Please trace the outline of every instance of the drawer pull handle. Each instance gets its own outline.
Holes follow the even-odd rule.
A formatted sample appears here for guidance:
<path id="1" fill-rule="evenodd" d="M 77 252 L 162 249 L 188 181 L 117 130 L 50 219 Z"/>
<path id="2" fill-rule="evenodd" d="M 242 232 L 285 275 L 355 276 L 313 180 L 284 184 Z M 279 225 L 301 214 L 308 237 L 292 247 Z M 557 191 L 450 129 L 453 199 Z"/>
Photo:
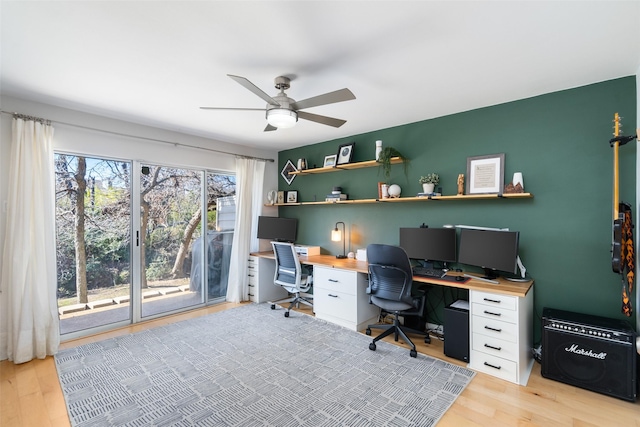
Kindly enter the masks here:
<path id="1" fill-rule="evenodd" d="M 250 297 L 254 297 L 255 295 L 250 293 L 248 294 Z"/>
<path id="2" fill-rule="evenodd" d="M 338 280 L 334 279 L 328 279 L 329 283 L 330 282 L 338 283 Z"/>
<path id="3" fill-rule="evenodd" d="M 497 332 L 501 332 L 501 329 L 491 327 L 487 326 L 484 326 L 485 329 Z"/>
<path id="4" fill-rule="evenodd" d="M 485 310 L 484 309 L 484 313 L 490 315 L 495 316 L 499 316 L 497 317 L 501 316 L 501 313 L 496 313 Z"/>
<path id="5" fill-rule="evenodd" d="M 339 295 L 329 294 L 327 295 L 330 297 L 337 298 L 338 296 Z"/>
<path id="6" fill-rule="evenodd" d="M 254 287 L 255 285 L 248 284 L 248 287 Z"/>
<path id="7" fill-rule="evenodd" d="M 489 348 L 494 350 L 501 351 L 501 347 L 496 347 L 488 344 L 484 344 L 485 347 Z"/>
<path id="8" fill-rule="evenodd" d="M 498 304 L 502 302 L 499 300 L 490 299 L 485 297 L 484 300 L 485 301 L 494 303 L 498 303 Z"/>
<path id="9" fill-rule="evenodd" d="M 249 266 L 246 268 L 250 269 L 254 269 L 256 267 L 252 266 Z"/>
<path id="10" fill-rule="evenodd" d="M 496 366 L 491 364 L 487 362 L 484 362 L 484 365 L 495 369 L 500 370 L 501 368 L 500 366 Z"/>
<path id="11" fill-rule="evenodd" d="M 254 277 L 256 276 L 252 274 L 248 274 L 248 277 Z"/>

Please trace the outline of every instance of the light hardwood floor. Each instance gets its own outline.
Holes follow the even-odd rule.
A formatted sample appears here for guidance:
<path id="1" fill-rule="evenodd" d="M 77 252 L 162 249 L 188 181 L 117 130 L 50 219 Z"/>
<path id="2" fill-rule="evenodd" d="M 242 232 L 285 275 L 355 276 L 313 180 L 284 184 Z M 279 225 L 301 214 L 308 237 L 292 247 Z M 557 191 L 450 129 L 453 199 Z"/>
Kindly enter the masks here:
<path id="1" fill-rule="evenodd" d="M 439 422 L 438 427 L 479 426 L 557 426 L 640 427 L 640 400 L 633 403 L 595 393 L 541 377 L 540 365 L 536 363 L 527 387 L 519 386 L 479 372 Z M 27 427 L 70 426 L 53 358 L 48 356 L 45 360 L 35 360 L 18 366 L 6 361 L 0 362 L 0 427 L 21 426 Z M 120 335 L 128 334 L 156 326 L 208 314 L 238 306 L 238 304 L 227 303 L 126 327 L 114 331 L 63 343 L 60 348 L 68 348 Z M 420 352 L 465 367 L 463 362 L 443 356 L 443 342 L 433 337 L 431 345 L 424 344 L 420 338 L 414 340 Z M 290 321 L 296 321 L 293 314 Z"/>

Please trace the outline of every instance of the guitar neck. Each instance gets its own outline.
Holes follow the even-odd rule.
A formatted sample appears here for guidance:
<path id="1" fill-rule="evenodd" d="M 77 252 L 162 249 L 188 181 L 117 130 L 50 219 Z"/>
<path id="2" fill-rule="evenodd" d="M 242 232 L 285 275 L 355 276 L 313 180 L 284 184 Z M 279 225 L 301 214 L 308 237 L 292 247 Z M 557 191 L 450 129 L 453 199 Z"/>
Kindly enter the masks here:
<path id="1" fill-rule="evenodd" d="M 619 213 L 619 178 L 618 174 L 619 168 L 619 143 L 620 142 L 616 141 L 613 146 L 614 154 L 614 165 L 613 196 L 613 218 L 614 220 L 618 219 Z M 618 137 L 620 129 L 619 124 L 620 119 L 617 111 L 614 116 L 614 137 Z"/>

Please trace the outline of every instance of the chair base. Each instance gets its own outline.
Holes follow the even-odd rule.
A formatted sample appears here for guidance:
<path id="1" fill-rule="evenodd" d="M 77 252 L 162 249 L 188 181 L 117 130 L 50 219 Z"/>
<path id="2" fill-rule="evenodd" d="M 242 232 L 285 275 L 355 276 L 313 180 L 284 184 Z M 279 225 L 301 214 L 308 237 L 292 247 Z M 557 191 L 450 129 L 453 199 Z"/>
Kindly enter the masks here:
<path id="1" fill-rule="evenodd" d="M 401 326 L 398 319 L 399 313 L 397 312 L 393 312 L 394 318 L 393 324 L 378 324 L 368 325 L 366 331 L 366 335 L 371 335 L 371 329 L 379 329 L 383 331 L 382 333 L 375 337 L 369 346 L 369 350 L 376 351 L 376 342 L 394 333 L 394 340 L 397 342 L 400 336 L 411 348 L 410 353 L 410 357 L 417 357 L 417 353 L 416 346 L 408 336 L 407 333 L 419 334 L 425 336 L 424 341 L 427 344 L 431 342 L 428 332 L 420 331 L 410 328 Z"/>
<path id="2" fill-rule="evenodd" d="M 309 294 L 296 293 L 291 297 L 276 301 L 270 301 L 267 303 L 271 304 L 271 309 L 275 309 L 276 305 L 280 305 L 290 303 L 284 314 L 285 317 L 289 317 L 290 310 L 294 307 L 298 308 L 301 303 L 310 307 L 313 308 L 312 296 Z"/>

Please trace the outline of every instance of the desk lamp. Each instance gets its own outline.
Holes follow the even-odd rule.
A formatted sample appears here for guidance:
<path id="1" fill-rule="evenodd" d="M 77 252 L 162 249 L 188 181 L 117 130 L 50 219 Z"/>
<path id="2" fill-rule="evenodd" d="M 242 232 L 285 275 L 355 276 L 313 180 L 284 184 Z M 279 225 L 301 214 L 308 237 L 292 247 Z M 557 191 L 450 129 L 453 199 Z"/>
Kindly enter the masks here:
<path id="1" fill-rule="evenodd" d="M 343 250 L 342 255 L 336 255 L 336 258 L 341 259 L 347 258 L 346 254 L 345 253 L 345 240 L 343 236 L 345 232 L 345 223 L 340 221 L 336 223 L 335 228 L 332 230 L 331 235 L 331 240 L 337 242 L 341 240 L 343 241 Z M 342 224 L 342 230 L 338 230 L 338 224 Z"/>

